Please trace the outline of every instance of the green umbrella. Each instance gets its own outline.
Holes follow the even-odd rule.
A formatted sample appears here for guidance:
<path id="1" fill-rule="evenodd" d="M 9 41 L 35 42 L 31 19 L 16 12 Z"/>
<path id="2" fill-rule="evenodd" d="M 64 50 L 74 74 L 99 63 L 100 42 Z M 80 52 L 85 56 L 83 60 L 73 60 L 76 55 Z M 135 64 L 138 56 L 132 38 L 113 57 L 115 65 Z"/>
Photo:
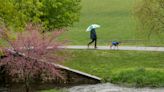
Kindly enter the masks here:
<path id="1" fill-rule="evenodd" d="M 93 29 L 100 28 L 100 25 L 96 24 L 92 24 L 85 30 L 87 31 L 91 31 Z"/>

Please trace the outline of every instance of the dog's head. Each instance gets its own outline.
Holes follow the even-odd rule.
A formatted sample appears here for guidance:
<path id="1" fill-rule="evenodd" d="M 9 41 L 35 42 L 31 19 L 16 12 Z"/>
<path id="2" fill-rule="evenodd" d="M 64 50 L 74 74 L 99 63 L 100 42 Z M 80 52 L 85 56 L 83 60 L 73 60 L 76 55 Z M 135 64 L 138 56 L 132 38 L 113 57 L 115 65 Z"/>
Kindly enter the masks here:
<path id="1" fill-rule="evenodd" d="M 123 42 L 119 41 L 117 42 L 120 44 Z"/>

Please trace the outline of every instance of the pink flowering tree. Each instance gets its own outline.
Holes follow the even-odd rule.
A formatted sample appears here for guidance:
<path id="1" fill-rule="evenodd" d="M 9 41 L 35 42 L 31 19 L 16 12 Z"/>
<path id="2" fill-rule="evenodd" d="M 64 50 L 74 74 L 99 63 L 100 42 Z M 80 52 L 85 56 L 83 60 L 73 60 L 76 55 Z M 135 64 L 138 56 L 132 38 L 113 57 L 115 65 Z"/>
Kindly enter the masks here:
<path id="1" fill-rule="evenodd" d="M 54 62 L 55 63 L 63 60 L 63 57 L 62 57 L 56 54 L 60 49 L 58 48 L 56 48 L 64 43 L 60 43 L 55 39 L 63 32 L 62 30 L 56 31 L 55 31 L 52 33 L 40 33 L 42 32 L 39 26 L 31 24 L 28 24 L 24 32 L 19 33 L 15 33 L 17 34 L 13 37 L 9 36 L 13 33 L 4 27 L 1 27 L 0 32 L 0 38 L 4 40 L 5 46 L 1 47 L 1 49 L 6 56 L 5 58 L 1 59 L 0 64 L 0 66 L 4 66 L 5 71 L 7 71 L 7 75 L 10 77 L 12 82 L 21 82 L 25 84 L 25 86 L 26 92 L 29 92 L 30 90 L 30 83 L 34 82 L 37 78 L 38 79 L 43 82 L 54 80 L 58 77 L 58 78 L 62 78 L 62 77 L 59 72 L 60 72 L 55 66 L 50 63 Z"/>

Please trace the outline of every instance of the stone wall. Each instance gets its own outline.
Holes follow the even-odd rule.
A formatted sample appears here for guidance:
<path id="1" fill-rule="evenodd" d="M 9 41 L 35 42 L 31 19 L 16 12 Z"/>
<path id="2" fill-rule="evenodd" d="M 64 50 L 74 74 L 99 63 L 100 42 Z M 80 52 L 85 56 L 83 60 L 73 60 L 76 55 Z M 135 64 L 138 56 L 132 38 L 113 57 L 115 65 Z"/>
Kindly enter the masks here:
<path id="1" fill-rule="evenodd" d="M 64 69 L 60 69 L 62 73 L 62 76 L 64 76 L 64 82 L 63 83 L 72 85 L 77 84 L 94 84 L 99 83 L 102 81 L 91 77 L 84 74 L 85 75 L 75 72 Z"/>

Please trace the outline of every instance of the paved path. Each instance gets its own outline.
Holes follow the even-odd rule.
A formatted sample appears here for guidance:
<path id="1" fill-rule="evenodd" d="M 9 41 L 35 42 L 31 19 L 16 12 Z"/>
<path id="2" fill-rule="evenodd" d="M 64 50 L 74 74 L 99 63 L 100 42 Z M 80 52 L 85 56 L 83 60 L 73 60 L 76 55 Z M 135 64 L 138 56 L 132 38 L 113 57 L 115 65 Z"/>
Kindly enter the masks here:
<path id="1" fill-rule="evenodd" d="M 130 50 L 143 51 L 159 51 L 164 52 L 164 47 L 148 47 L 134 46 L 119 46 L 119 48 L 118 49 L 114 48 L 110 49 L 109 47 L 105 46 L 98 46 L 98 48 L 96 49 L 101 50 Z M 88 48 L 87 46 L 62 46 L 59 48 L 72 49 L 95 49 L 92 47 Z"/>
<path id="2" fill-rule="evenodd" d="M 69 89 L 68 88 L 69 92 L 164 92 L 164 88 L 155 88 L 157 89 L 149 88 L 130 88 L 117 86 L 109 83 L 105 83 L 107 84 L 101 84 L 91 85 L 77 86 L 73 87 Z"/>

